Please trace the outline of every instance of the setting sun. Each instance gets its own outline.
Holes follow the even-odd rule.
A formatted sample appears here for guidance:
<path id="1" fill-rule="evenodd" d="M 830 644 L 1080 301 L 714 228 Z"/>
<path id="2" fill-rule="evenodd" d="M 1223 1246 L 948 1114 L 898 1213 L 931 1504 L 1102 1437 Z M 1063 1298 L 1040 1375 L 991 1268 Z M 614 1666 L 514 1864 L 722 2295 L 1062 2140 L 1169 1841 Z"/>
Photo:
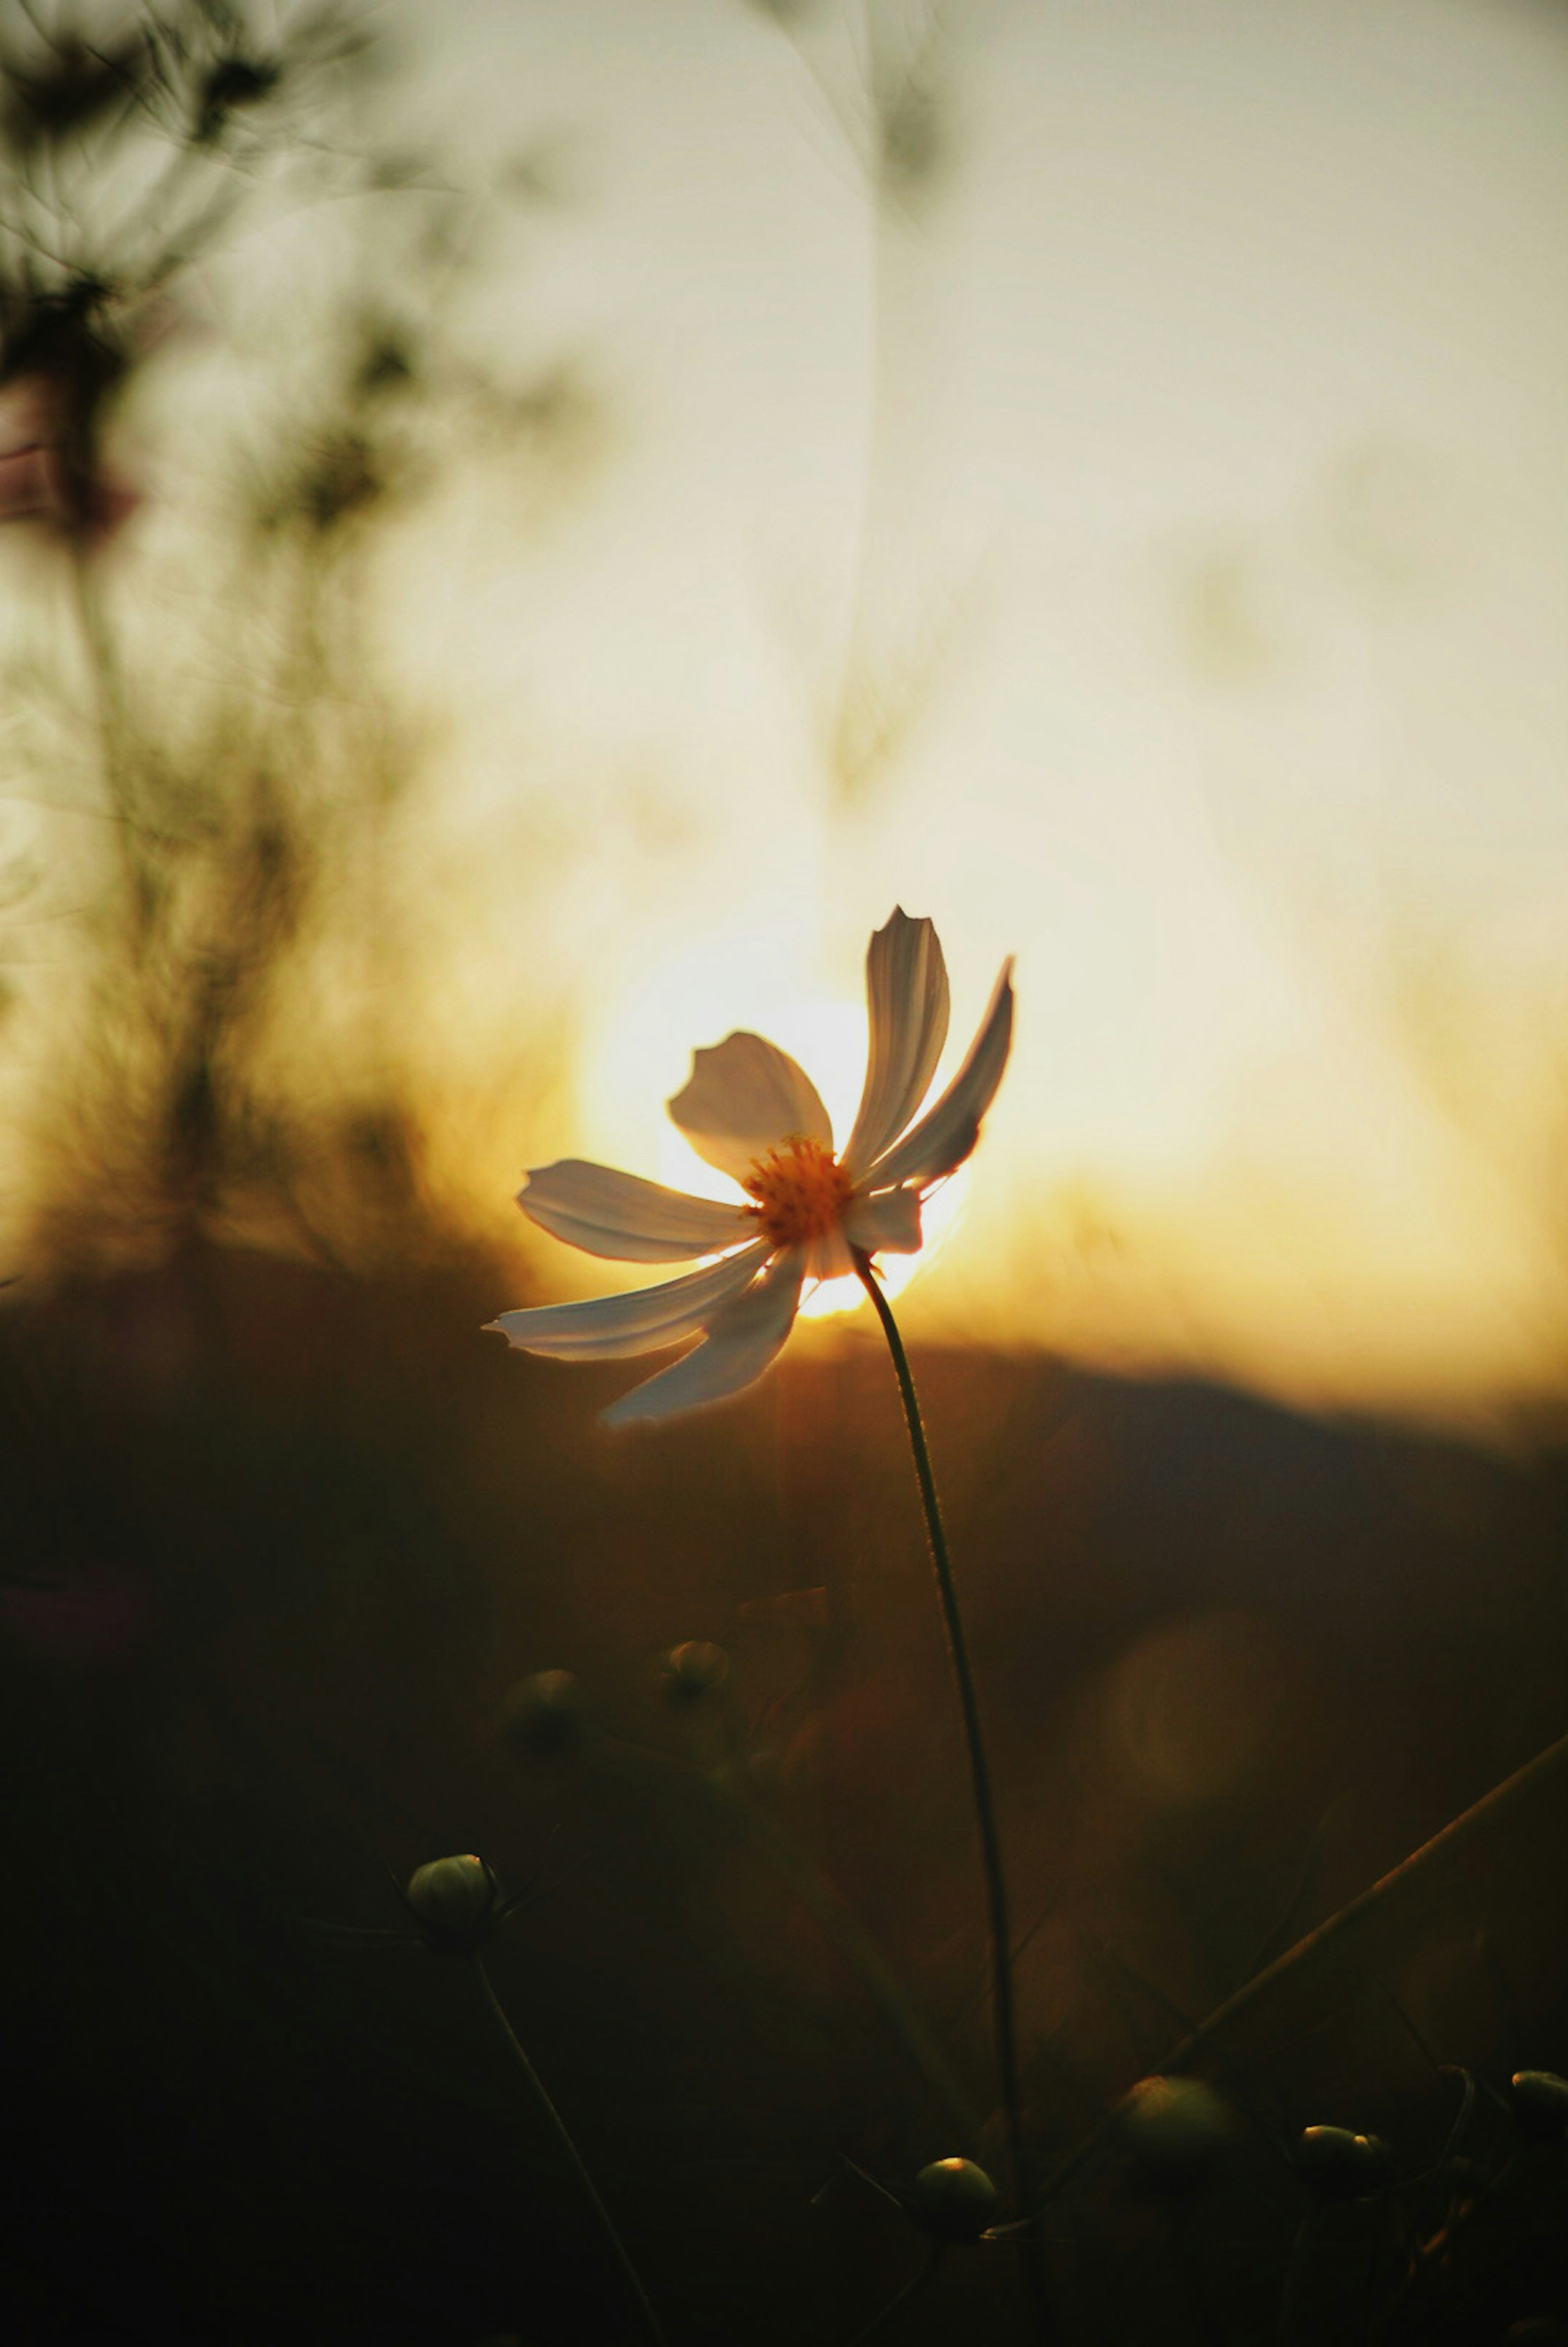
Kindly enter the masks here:
<path id="1" fill-rule="evenodd" d="M 707 1001 L 698 999 L 708 957 L 691 949 L 649 972 L 628 998 L 596 1005 L 603 1022 L 589 1051 L 583 1087 L 585 1145 L 596 1155 L 647 1166 L 653 1177 L 670 1187 L 730 1202 L 736 1187 L 700 1159 L 665 1114 L 662 1095 L 647 1081 L 651 1064 L 664 1068 L 667 1091 L 674 1092 L 692 1048 L 670 1050 L 669 1037 L 722 1032 L 723 973 L 716 969 Z M 867 1023 L 864 1001 L 771 989 L 764 981 L 746 993 L 746 1024 L 774 1040 L 809 1072 L 841 1141 L 850 1132 L 866 1072 Z M 896 1297 L 929 1268 L 962 1218 L 969 1184 L 969 1167 L 963 1166 L 929 1194 L 922 1212 L 923 1242 L 919 1255 L 882 1256 L 879 1266 L 885 1293 Z M 851 1312 L 866 1303 L 858 1280 L 845 1276 L 808 1286 L 800 1305 L 800 1317 L 816 1321 Z M 777 958 L 785 962 L 796 942 L 780 935 Z"/>

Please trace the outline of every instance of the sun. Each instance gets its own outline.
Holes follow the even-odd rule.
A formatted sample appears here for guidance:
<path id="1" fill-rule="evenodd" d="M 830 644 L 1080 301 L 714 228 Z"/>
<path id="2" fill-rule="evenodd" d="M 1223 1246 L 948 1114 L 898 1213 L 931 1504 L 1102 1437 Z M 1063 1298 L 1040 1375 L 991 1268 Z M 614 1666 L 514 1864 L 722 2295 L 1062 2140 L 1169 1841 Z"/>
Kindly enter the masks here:
<path id="1" fill-rule="evenodd" d="M 827 997 L 783 999 L 756 1021 L 757 1028 L 794 1057 L 811 1077 L 831 1117 L 835 1135 L 841 1145 L 852 1127 L 865 1074 L 868 1044 L 865 1006 Z M 969 1172 L 966 1164 L 927 1196 L 922 1212 L 923 1242 L 918 1255 L 880 1255 L 877 1270 L 885 1294 L 897 1296 L 928 1262 L 962 1215 Z M 667 1123 L 660 1137 L 658 1178 L 675 1187 L 729 1197 L 733 1188 L 696 1156 L 678 1132 Z M 830 1318 L 854 1310 L 867 1302 L 858 1278 L 848 1276 L 809 1285 L 800 1297 L 799 1316 L 809 1319 Z"/>
<path id="2" fill-rule="evenodd" d="M 698 1157 L 664 1113 L 659 1083 L 648 1076 L 667 1054 L 668 1035 L 687 1035 L 678 1061 L 670 1061 L 663 1090 L 677 1090 L 691 1043 L 707 1040 L 703 1026 L 712 1027 L 711 1000 L 699 1000 L 692 969 L 677 964 L 636 991 L 634 1014 L 606 1033 L 586 1089 L 591 1110 L 602 1102 L 618 1112 L 603 1137 L 609 1162 L 640 1165 L 670 1188 L 730 1201 L 736 1194 L 733 1185 Z M 778 1043 L 805 1069 L 820 1093 L 840 1145 L 852 1127 L 865 1075 L 868 1044 L 865 1004 L 821 995 L 789 994 L 782 989 L 748 1005 L 743 1023 Z M 886 1294 L 896 1296 L 932 1257 L 961 1218 L 967 1188 L 967 1165 L 927 1195 L 922 1211 L 923 1242 L 918 1255 L 879 1255 L 878 1273 Z M 808 1286 L 799 1304 L 801 1317 L 819 1320 L 851 1311 L 867 1301 L 858 1280 L 850 1276 Z M 645 1120 L 638 1130 L 626 1120 L 633 1101 Z"/>

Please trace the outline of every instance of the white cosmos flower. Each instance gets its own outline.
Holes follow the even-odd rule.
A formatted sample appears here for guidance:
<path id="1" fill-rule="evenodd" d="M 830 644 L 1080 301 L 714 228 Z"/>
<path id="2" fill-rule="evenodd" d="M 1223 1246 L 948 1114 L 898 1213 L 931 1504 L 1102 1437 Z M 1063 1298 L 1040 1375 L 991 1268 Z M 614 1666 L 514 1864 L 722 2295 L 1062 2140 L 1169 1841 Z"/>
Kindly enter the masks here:
<path id="1" fill-rule="evenodd" d="M 609 1424 L 655 1420 L 733 1395 L 762 1374 L 784 1344 L 796 1316 L 802 1283 L 854 1272 L 854 1255 L 919 1251 L 922 1197 L 970 1155 L 1006 1063 L 1013 1023 L 1012 960 L 1003 965 L 985 1016 L 959 1072 L 926 1113 L 911 1123 L 928 1092 L 947 1035 L 950 986 L 934 927 L 897 908 L 867 949 L 869 1063 L 858 1114 L 844 1150 L 836 1156 L 830 1119 L 814 1085 L 792 1057 L 755 1033 L 741 1031 L 694 1054 L 692 1076 L 667 1110 L 699 1157 L 739 1184 L 746 1202 L 730 1204 L 682 1194 L 615 1169 L 571 1159 L 529 1173 L 517 1202 L 539 1226 L 585 1252 L 620 1261 L 655 1263 L 718 1256 L 683 1277 L 631 1293 L 503 1313 L 492 1326 L 520 1349 L 570 1359 L 630 1358 L 698 1334 L 705 1340 L 606 1412 Z"/>

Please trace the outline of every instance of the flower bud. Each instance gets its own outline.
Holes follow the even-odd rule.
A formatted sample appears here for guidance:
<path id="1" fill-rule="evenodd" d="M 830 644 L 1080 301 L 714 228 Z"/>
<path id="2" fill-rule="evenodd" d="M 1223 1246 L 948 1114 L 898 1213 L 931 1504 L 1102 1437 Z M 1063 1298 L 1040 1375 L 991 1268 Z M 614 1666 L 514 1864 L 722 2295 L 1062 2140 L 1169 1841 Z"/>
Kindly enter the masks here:
<path id="1" fill-rule="evenodd" d="M 444 1858 L 421 1866 L 409 1880 L 406 1895 L 409 1905 L 423 1926 L 433 1946 L 472 1953 L 496 1926 L 497 1884 L 488 1863 L 473 1854 Z"/>
<path id="2" fill-rule="evenodd" d="M 1145 2182 L 1156 2188 L 1178 2189 L 1199 2180 L 1235 2139 L 1238 2131 L 1235 2112 L 1212 2087 L 1200 2079 L 1155 2075 L 1135 2085 L 1121 2112 L 1122 2135 Z"/>
<path id="3" fill-rule="evenodd" d="M 514 1685 L 502 1705 L 502 1736 L 514 1748 L 531 1758 L 545 1758 L 575 1747 L 582 1735 L 581 1686 L 573 1672 L 556 1669 L 536 1673 Z"/>
<path id="4" fill-rule="evenodd" d="M 920 2229 L 942 2242 L 974 2242 L 993 2224 L 1000 2208 L 1000 2195 L 985 2170 L 966 2158 L 950 2156 L 925 2166 L 901 2197 L 905 2211 Z"/>
<path id="5" fill-rule="evenodd" d="M 1568 2080 L 1549 2071 L 1530 2070 L 1513 2074 L 1511 2086 L 1515 2119 L 1522 2134 L 1533 2142 L 1548 2142 L 1561 2139 L 1568 2131 Z"/>
<path id="6" fill-rule="evenodd" d="M 677 1645 L 666 1657 L 665 1694 L 667 1701 L 679 1707 L 696 1706 L 716 1695 L 729 1676 L 729 1657 L 724 1647 L 707 1640 L 695 1640 Z"/>
<path id="7" fill-rule="evenodd" d="M 1300 2136 L 1296 2153 L 1296 2167 L 1311 2191 L 1324 2198 L 1347 2198 L 1363 2196 L 1378 2188 L 1386 2179 L 1391 2165 L 1388 2147 L 1378 2136 L 1355 2133 L 1339 2127 L 1319 2125 L 1307 2127 Z"/>

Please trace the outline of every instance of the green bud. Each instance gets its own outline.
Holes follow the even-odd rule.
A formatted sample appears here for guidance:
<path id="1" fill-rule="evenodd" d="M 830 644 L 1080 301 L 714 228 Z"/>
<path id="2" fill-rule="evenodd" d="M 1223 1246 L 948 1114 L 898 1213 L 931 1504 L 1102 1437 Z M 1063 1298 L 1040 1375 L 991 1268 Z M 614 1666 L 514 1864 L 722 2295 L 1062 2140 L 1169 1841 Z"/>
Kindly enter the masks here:
<path id="1" fill-rule="evenodd" d="M 697 1705 L 715 1695 L 729 1676 L 730 1664 L 726 1649 L 709 1641 L 697 1640 L 677 1645 L 666 1657 L 665 1693 L 670 1704 L 683 1706 Z"/>
<path id="2" fill-rule="evenodd" d="M 1237 2137 L 1238 2124 L 1232 2107 L 1207 2084 L 1196 2078 L 1154 2075 L 1134 2086 L 1122 2109 L 1122 2136 L 1145 2183 L 1157 2188 L 1179 2188 L 1197 2181 Z"/>
<path id="3" fill-rule="evenodd" d="M 496 1881 L 488 1864 L 476 1855 L 463 1854 L 432 1861 L 419 1868 L 408 1881 L 407 1901 L 434 1946 L 472 1953 L 495 1927 L 497 1898 Z"/>
<path id="4" fill-rule="evenodd" d="M 989 2175 L 973 2161 L 951 2156 L 925 2166 L 901 2197 L 905 2210 L 918 2228 L 934 2239 L 945 2242 L 974 2242 L 993 2224 L 999 2211 L 1000 2197 Z"/>
<path id="5" fill-rule="evenodd" d="M 1359 2198 L 1380 2188 L 1386 2181 L 1391 2164 L 1388 2147 L 1378 2136 L 1354 2133 L 1343 2127 L 1319 2125 L 1307 2127 L 1298 2141 L 1296 2156 L 1297 2168 L 1312 2191 L 1323 2198 Z"/>
<path id="6" fill-rule="evenodd" d="M 1559 2141 L 1568 2131 L 1568 2080 L 1549 2071 L 1530 2070 L 1513 2074 L 1511 2085 L 1515 2118 L 1522 2133 L 1533 2142 Z"/>
<path id="7" fill-rule="evenodd" d="M 580 1683 L 572 1672 L 558 1669 L 538 1672 L 522 1680 L 509 1691 L 502 1708 L 502 1733 L 508 1744 L 531 1758 L 545 1758 L 576 1747 L 582 1733 Z"/>

